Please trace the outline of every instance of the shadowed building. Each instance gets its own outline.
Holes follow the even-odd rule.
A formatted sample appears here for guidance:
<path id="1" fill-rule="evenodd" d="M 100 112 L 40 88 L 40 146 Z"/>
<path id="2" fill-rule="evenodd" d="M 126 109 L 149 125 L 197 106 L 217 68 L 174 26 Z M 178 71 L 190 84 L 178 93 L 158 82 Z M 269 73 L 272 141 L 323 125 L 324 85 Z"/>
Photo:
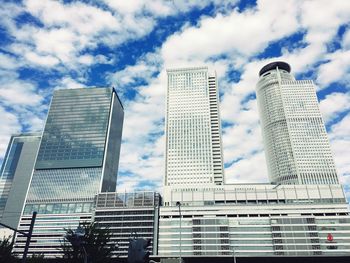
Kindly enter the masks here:
<path id="1" fill-rule="evenodd" d="M 21 215 L 31 178 L 34 165 L 40 141 L 40 134 L 21 134 L 17 135 L 13 135 L 10 140 L 0 172 L 0 222 L 13 228 L 17 228 Z"/>

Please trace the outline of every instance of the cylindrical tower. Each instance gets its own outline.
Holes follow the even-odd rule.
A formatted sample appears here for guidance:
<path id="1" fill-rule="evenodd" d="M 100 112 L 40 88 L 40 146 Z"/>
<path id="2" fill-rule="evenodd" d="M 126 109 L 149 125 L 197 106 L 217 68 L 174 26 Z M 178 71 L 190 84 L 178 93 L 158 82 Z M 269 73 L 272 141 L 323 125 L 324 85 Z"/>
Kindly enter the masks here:
<path id="1" fill-rule="evenodd" d="M 263 67 L 259 73 L 260 78 L 257 87 L 257 98 L 260 115 L 264 145 L 269 177 L 271 182 L 275 183 L 286 182 L 293 184 L 297 184 L 297 173 L 293 158 L 293 153 L 291 144 L 288 133 L 286 117 L 284 113 L 284 107 L 281 92 L 281 80 L 294 80 L 293 76 L 289 73 L 291 69 L 288 63 L 280 62 L 273 62 Z"/>
<path id="2" fill-rule="evenodd" d="M 274 62 L 268 64 L 261 69 L 259 73 L 259 80 L 256 89 L 257 99 L 260 116 L 266 158 L 270 182 L 280 184 L 337 184 L 338 180 L 332 155 L 324 124 L 320 112 L 313 82 L 308 80 L 304 81 L 296 81 L 291 73 L 291 69 L 288 63 L 282 62 Z"/>

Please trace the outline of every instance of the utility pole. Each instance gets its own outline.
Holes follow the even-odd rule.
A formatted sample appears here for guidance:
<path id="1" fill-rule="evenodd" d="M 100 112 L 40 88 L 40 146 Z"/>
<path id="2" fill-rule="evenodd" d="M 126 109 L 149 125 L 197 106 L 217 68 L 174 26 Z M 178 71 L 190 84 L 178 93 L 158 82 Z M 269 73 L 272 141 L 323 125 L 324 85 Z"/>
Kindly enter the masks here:
<path id="1" fill-rule="evenodd" d="M 181 204 L 178 200 L 178 202 L 176 202 L 176 206 L 180 207 L 179 208 L 179 218 L 180 222 L 179 220 L 180 234 L 179 232 L 180 236 L 180 242 L 179 246 L 180 244 L 179 250 L 180 254 L 179 255 L 179 263 L 182 263 L 182 238 L 181 233 L 182 235 L 181 231 L 182 233 L 181 224 Z"/>
<path id="2" fill-rule="evenodd" d="M 35 210 L 32 215 L 32 217 L 28 233 L 24 232 L 25 231 L 18 230 L 9 226 L 5 224 L 1 223 L 0 224 L 1 225 L 14 231 L 23 235 L 27 237 L 27 238 L 24 250 L 22 259 L 22 263 L 26 263 L 26 260 L 30 243 L 34 226 L 36 218 L 37 213 Z"/>
<path id="3" fill-rule="evenodd" d="M 234 263 L 236 263 L 236 257 L 235 252 L 235 248 L 233 248 L 233 255 Z"/>

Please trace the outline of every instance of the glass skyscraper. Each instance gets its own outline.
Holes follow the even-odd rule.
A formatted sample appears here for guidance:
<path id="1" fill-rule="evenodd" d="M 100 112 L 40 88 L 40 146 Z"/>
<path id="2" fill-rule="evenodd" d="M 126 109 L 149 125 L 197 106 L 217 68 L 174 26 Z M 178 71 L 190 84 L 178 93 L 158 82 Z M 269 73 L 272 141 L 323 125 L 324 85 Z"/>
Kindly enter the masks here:
<path id="1" fill-rule="evenodd" d="M 166 163 L 165 186 L 193 184 L 224 184 L 224 177 L 222 151 L 221 142 L 221 131 L 216 74 L 210 74 L 207 67 L 198 67 L 194 68 L 174 69 L 167 70 L 168 76 L 166 120 Z"/>
<path id="2" fill-rule="evenodd" d="M 263 137 L 268 170 L 271 183 L 290 184 L 338 184 L 338 178 L 327 134 L 319 108 L 314 83 L 310 80 L 295 80 L 294 76 L 290 73 L 290 66 L 284 62 L 273 62 L 262 68 L 259 73 L 260 77 L 257 86 L 257 98 L 260 115 Z"/>
<path id="3" fill-rule="evenodd" d="M 88 88 L 86 89 L 62 90 L 55 91 L 51 104 L 38 154 L 33 177 L 27 200 L 29 202 L 51 200 L 75 200 L 83 198 L 91 198 L 100 191 L 114 191 L 116 186 L 117 174 L 121 140 L 123 119 L 123 108 L 114 90 L 107 88 Z"/>
<path id="4" fill-rule="evenodd" d="M 13 135 L 10 140 L 0 172 L 0 222 L 14 228 L 17 228 L 21 215 L 33 170 L 36 155 L 39 147 L 40 139 L 41 138 L 39 134 L 22 134 L 18 135 Z"/>
<path id="5" fill-rule="evenodd" d="M 122 104 L 113 88 L 83 88 L 85 89 L 56 90 L 53 95 L 36 161 L 23 215 L 21 221 L 21 228 L 24 230 L 32 212 L 37 210 L 38 214 L 37 221 L 44 220 L 45 223 L 37 224 L 33 230 L 40 245 L 29 251 L 43 253 L 51 255 L 58 255 L 60 244 L 57 236 L 64 234 L 63 228 L 75 228 L 81 221 L 89 221 L 91 217 L 91 211 L 95 195 L 100 192 L 108 192 L 115 191 L 117 178 L 122 131 L 124 113 Z M 19 252 L 23 250 L 20 236 L 16 243 L 15 251 Z M 51 229 L 50 234 L 42 234 Z M 52 217 L 53 213 L 57 217 Z"/>

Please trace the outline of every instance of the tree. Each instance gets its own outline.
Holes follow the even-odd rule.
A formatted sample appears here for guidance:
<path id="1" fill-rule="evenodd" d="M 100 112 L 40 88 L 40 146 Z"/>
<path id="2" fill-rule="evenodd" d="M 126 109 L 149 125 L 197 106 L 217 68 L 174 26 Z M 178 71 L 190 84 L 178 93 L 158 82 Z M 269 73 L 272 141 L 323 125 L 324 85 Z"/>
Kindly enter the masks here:
<path id="1" fill-rule="evenodd" d="M 99 227 L 97 223 L 93 223 L 89 224 L 85 223 L 78 226 L 81 228 L 81 232 L 77 234 L 76 230 L 69 229 L 65 229 L 66 233 L 65 237 L 61 245 L 64 257 L 67 261 L 76 262 L 84 262 L 84 256 L 85 254 L 84 249 L 86 252 L 87 258 L 87 262 L 92 262 L 97 263 L 102 262 L 104 263 L 110 259 L 115 248 L 115 244 L 112 243 L 111 239 L 112 235 L 108 228 L 103 228 Z"/>
<path id="2" fill-rule="evenodd" d="M 17 262 L 16 259 L 12 253 L 13 243 L 12 235 L 7 237 L 5 237 L 1 240 L 0 241 L 0 262 Z"/>
<path id="3" fill-rule="evenodd" d="M 138 238 L 133 238 L 135 239 L 130 239 L 130 242 L 128 252 L 128 262 L 131 263 L 147 263 L 149 262 L 149 258 L 150 252 L 147 248 L 150 246 L 151 241 L 150 239 Z"/>
<path id="4" fill-rule="evenodd" d="M 40 253 L 33 253 L 32 256 L 27 259 L 27 262 L 30 263 L 42 263 L 47 262 L 47 261 L 44 256 L 44 254 Z"/>

